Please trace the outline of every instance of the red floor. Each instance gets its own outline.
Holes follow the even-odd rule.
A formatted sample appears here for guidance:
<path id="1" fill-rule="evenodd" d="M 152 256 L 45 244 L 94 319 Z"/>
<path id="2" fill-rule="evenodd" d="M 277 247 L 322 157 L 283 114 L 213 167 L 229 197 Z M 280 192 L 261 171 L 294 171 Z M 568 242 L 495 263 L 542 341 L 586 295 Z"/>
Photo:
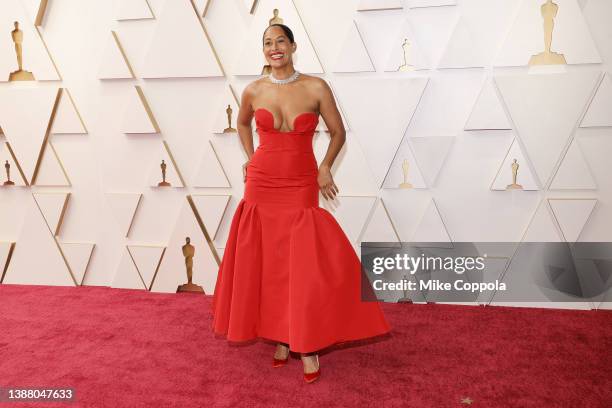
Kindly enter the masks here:
<path id="1" fill-rule="evenodd" d="M 262 341 L 246 346 L 233 347 L 211 335 L 210 298 L 190 294 L 180 295 L 95 287 L 64 287 L 0 285 L 0 386 L 70 386 L 76 389 L 76 403 L 0 403 L 8 407 L 235 407 L 239 406 L 344 407 L 463 407 L 462 398 L 472 399 L 471 407 L 609 407 L 612 400 L 612 312 L 441 305 L 382 304 L 394 333 L 378 342 L 333 350 L 321 355 L 322 377 L 312 385 L 303 383 L 301 362 L 295 358 L 284 368 L 271 368 L 274 345 Z"/>

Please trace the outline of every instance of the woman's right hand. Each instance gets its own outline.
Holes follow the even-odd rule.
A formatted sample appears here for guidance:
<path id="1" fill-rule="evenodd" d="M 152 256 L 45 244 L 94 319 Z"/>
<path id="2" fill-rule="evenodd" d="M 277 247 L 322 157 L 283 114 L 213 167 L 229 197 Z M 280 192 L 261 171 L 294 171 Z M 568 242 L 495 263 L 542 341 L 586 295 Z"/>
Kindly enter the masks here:
<path id="1" fill-rule="evenodd" d="M 243 173 L 243 182 L 246 182 L 246 178 L 247 168 L 250 163 L 250 159 L 242 165 Z"/>

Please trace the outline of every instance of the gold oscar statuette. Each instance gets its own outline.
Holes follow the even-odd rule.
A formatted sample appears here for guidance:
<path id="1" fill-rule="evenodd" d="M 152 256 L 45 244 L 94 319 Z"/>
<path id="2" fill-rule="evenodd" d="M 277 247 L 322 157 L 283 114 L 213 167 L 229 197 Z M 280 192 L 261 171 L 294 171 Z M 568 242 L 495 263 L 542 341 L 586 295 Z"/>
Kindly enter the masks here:
<path id="1" fill-rule="evenodd" d="M 274 10 L 273 8 L 273 19 L 272 17 L 269 21 L 269 25 L 276 24 L 283 24 L 283 19 L 279 17 L 279 10 L 275 8 Z"/>
<path id="2" fill-rule="evenodd" d="M 162 181 L 158 183 L 158 186 L 163 187 L 167 187 L 172 185 L 170 183 L 166 181 L 166 173 L 167 165 L 163 159 L 160 165 L 162 173 Z"/>
<path id="3" fill-rule="evenodd" d="M 190 244 L 190 237 L 186 237 L 186 243 L 182 247 L 182 253 L 185 258 L 185 262 L 188 281 L 184 284 L 178 286 L 177 292 L 195 292 L 204 294 L 203 288 L 199 285 L 192 283 L 193 267 L 193 258 L 195 254 L 195 247 Z"/>
<path id="4" fill-rule="evenodd" d="M 399 66 L 398 71 L 403 72 L 410 71 L 414 71 L 414 65 L 407 63 L 410 59 L 409 55 L 410 57 L 411 44 L 406 37 L 402 45 L 403 53 L 403 64 Z"/>
<path id="5" fill-rule="evenodd" d="M 228 127 L 223 130 L 223 133 L 233 133 L 237 132 L 237 130 L 231 126 L 231 119 L 233 110 L 232 109 L 230 105 L 228 103 L 226 111 L 228 123 Z"/>
<path id="6" fill-rule="evenodd" d="M 15 184 L 14 182 L 10 180 L 10 165 L 8 161 L 9 160 L 6 160 L 4 165 L 6 172 L 7 177 L 7 181 L 6 181 L 2 184 L 6 186 L 10 185 L 14 185 Z"/>
<path id="7" fill-rule="evenodd" d="M 23 31 L 19 29 L 19 22 L 15 21 L 14 24 L 14 29 L 11 33 L 15 48 L 16 56 L 17 56 L 18 70 L 10 73 L 9 76 L 9 81 L 31 81 L 35 80 L 34 75 L 30 72 L 23 69 Z"/>
<path id="8" fill-rule="evenodd" d="M 408 182 L 408 177 L 409 163 L 407 159 L 405 159 L 402 164 L 403 176 L 403 181 L 404 182 L 400 183 L 399 188 L 408 189 L 413 188 L 412 184 Z"/>
<path id="9" fill-rule="evenodd" d="M 544 20 L 543 26 L 544 30 L 544 42 L 545 48 L 543 52 L 532 56 L 529 62 L 529 66 L 536 65 L 544 65 L 567 64 L 564 55 L 562 54 L 551 51 L 554 25 L 554 20 L 558 12 L 559 6 L 551 0 L 547 0 L 541 7 L 541 13 Z"/>
<path id="10" fill-rule="evenodd" d="M 517 183 L 517 178 L 519 166 L 517 159 L 514 159 L 511 165 L 512 173 L 512 184 L 507 185 L 506 190 L 523 189 L 522 185 L 518 184 Z"/>

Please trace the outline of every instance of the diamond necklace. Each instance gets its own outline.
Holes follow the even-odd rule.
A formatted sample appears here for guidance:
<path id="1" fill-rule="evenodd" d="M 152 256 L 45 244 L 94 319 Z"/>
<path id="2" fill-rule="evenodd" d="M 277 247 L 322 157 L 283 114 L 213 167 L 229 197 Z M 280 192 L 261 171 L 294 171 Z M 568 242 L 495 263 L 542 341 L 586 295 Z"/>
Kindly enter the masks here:
<path id="1" fill-rule="evenodd" d="M 286 84 L 294 81 L 299 77 L 300 73 L 299 71 L 295 70 L 293 74 L 289 77 L 284 79 L 278 79 L 273 76 L 271 72 L 268 76 L 268 77 L 272 83 L 279 84 Z"/>

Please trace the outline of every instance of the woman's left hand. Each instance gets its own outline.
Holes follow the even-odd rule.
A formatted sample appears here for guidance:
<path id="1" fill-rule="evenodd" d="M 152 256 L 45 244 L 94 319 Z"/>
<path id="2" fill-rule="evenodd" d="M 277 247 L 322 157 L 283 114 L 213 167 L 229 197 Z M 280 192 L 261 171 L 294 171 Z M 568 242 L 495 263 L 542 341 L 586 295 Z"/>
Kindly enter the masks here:
<path id="1" fill-rule="evenodd" d="M 335 196 L 339 191 L 338 187 L 334 183 L 330 168 L 326 166 L 320 166 L 318 173 L 318 183 L 322 194 L 326 200 L 334 200 Z"/>

